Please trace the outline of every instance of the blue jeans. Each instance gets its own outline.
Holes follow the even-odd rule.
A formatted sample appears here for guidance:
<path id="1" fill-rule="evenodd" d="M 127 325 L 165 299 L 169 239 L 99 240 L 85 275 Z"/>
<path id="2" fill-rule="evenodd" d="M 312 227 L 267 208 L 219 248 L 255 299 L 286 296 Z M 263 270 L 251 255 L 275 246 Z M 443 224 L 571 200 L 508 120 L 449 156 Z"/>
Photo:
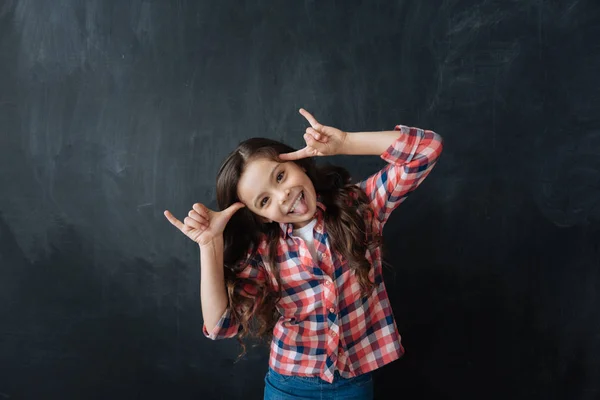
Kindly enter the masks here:
<path id="1" fill-rule="evenodd" d="M 329 383 L 317 377 L 289 376 L 279 374 L 270 368 L 265 377 L 265 383 L 264 400 L 312 399 L 327 400 L 373 400 L 373 384 L 371 372 L 353 378 L 347 379 L 342 378 L 336 370 L 333 383 Z"/>

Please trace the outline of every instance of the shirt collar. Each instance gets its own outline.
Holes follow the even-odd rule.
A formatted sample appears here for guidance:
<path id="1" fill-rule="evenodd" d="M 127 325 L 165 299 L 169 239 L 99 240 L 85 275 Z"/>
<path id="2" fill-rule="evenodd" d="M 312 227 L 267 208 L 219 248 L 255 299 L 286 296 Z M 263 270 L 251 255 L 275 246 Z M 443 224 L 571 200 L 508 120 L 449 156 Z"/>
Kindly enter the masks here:
<path id="1" fill-rule="evenodd" d="M 316 204 L 316 211 L 313 217 L 316 217 L 318 222 L 323 218 L 323 214 L 327 207 L 323 204 L 321 195 L 317 195 Z M 284 238 L 290 237 L 294 228 L 292 223 L 279 223 L 281 229 L 283 234 Z"/>

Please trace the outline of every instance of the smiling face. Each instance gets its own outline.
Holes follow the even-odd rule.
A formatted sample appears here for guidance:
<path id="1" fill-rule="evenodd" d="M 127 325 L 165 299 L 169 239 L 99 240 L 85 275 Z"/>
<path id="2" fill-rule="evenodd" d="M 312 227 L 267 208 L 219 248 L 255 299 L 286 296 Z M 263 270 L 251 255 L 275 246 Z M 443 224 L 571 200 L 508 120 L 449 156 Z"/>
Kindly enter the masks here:
<path id="1" fill-rule="evenodd" d="M 292 223 L 296 229 L 304 226 L 311 221 L 316 211 L 316 193 L 313 183 L 300 166 L 293 162 L 286 162 L 282 163 L 266 158 L 257 158 L 247 163 L 241 176 L 237 187 L 239 199 L 244 203 L 249 210 L 258 215 L 266 222 Z"/>

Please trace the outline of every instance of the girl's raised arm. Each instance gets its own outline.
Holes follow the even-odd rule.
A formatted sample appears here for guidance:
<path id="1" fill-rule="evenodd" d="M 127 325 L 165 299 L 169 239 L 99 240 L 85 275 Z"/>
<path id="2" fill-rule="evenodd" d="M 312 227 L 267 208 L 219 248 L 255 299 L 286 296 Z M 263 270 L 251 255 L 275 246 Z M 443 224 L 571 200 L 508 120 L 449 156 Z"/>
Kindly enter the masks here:
<path id="1" fill-rule="evenodd" d="M 308 111 L 300 108 L 300 112 L 312 126 L 307 128 L 304 137 L 307 146 L 295 152 L 278 155 L 283 160 L 293 160 L 307 157 L 337 155 L 378 155 L 389 163 L 385 168 L 358 184 L 367 194 L 382 229 L 390 214 L 397 206 L 405 200 L 409 193 L 416 189 L 432 170 L 441 154 L 443 146 L 443 141 L 441 136 L 433 131 L 399 125 L 390 131 L 360 132 L 346 132 L 336 128 L 320 124 Z"/>
<path id="2" fill-rule="evenodd" d="M 389 163 L 383 169 L 359 183 L 358 186 L 362 188 L 370 199 L 372 208 L 376 214 L 376 218 L 380 223 L 381 230 L 393 210 L 406 199 L 408 195 L 416 189 L 430 173 L 440 157 L 443 146 L 442 137 L 433 131 L 398 125 L 395 131 L 383 132 L 361 133 L 355 134 L 354 146 L 364 146 L 370 151 L 379 151 L 384 148 L 379 157 Z M 367 137 L 374 137 L 373 143 L 369 145 Z M 358 151 L 356 147 L 351 147 L 351 151 Z"/>
<path id="3" fill-rule="evenodd" d="M 228 307 L 228 300 L 225 288 L 224 277 L 223 250 L 224 252 L 223 232 L 227 223 L 236 211 L 245 206 L 241 203 L 236 203 L 221 212 L 217 212 L 210 210 L 200 203 L 195 203 L 183 223 L 176 218 L 168 211 L 163 212 L 166 218 L 183 233 L 199 245 L 201 256 L 201 276 L 200 289 L 202 313 L 206 330 L 210 332 L 214 329 Z"/>

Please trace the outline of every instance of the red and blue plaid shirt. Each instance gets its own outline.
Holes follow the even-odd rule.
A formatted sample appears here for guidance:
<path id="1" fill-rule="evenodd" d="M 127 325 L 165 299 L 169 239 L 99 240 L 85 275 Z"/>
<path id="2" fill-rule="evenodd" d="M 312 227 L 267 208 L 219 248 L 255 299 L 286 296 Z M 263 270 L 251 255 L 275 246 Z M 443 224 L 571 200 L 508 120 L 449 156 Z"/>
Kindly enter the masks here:
<path id="1" fill-rule="evenodd" d="M 373 266 L 368 277 L 377 285 L 371 296 L 362 297 L 359 282 L 344 260 L 331 251 L 326 228 L 323 220 L 324 204 L 318 203 L 313 240 L 319 260 L 314 260 L 303 240 L 292 236 L 293 224 L 282 224 L 276 261 L 279 265 L 282 297 L 277 305 L 280 317 L 273 330 L 269 366 L 282 375 L 316 376 L 331 383 L 336 369 L 343 378 L 354 377 L 373 370 L 399 358 L 404 352 L 382 276 L 381 250 L 367 251 L 366 256 Z M 390 214 L 430 173 L 442 151 L 442 138 L 434 132 L 400 125 L 395 127 L 400 135 L 380 157 L 388 163 L 382 170 L 357 184 L 364 190 L 375 213 L 374 229 L 381 233 Z M 239 273 L 239 277 L 255 279 L 263 282 L 268 278 L 276 288 L 277 283 L 264 256 L 268 250 L 268 244 L 263 240 L 255 254 L 245 260 L 246 267 Z M 205 335 L 213 340 L 234 337 L 239 329 L 228 307 L 212 332 L 203 329 Z"/>

